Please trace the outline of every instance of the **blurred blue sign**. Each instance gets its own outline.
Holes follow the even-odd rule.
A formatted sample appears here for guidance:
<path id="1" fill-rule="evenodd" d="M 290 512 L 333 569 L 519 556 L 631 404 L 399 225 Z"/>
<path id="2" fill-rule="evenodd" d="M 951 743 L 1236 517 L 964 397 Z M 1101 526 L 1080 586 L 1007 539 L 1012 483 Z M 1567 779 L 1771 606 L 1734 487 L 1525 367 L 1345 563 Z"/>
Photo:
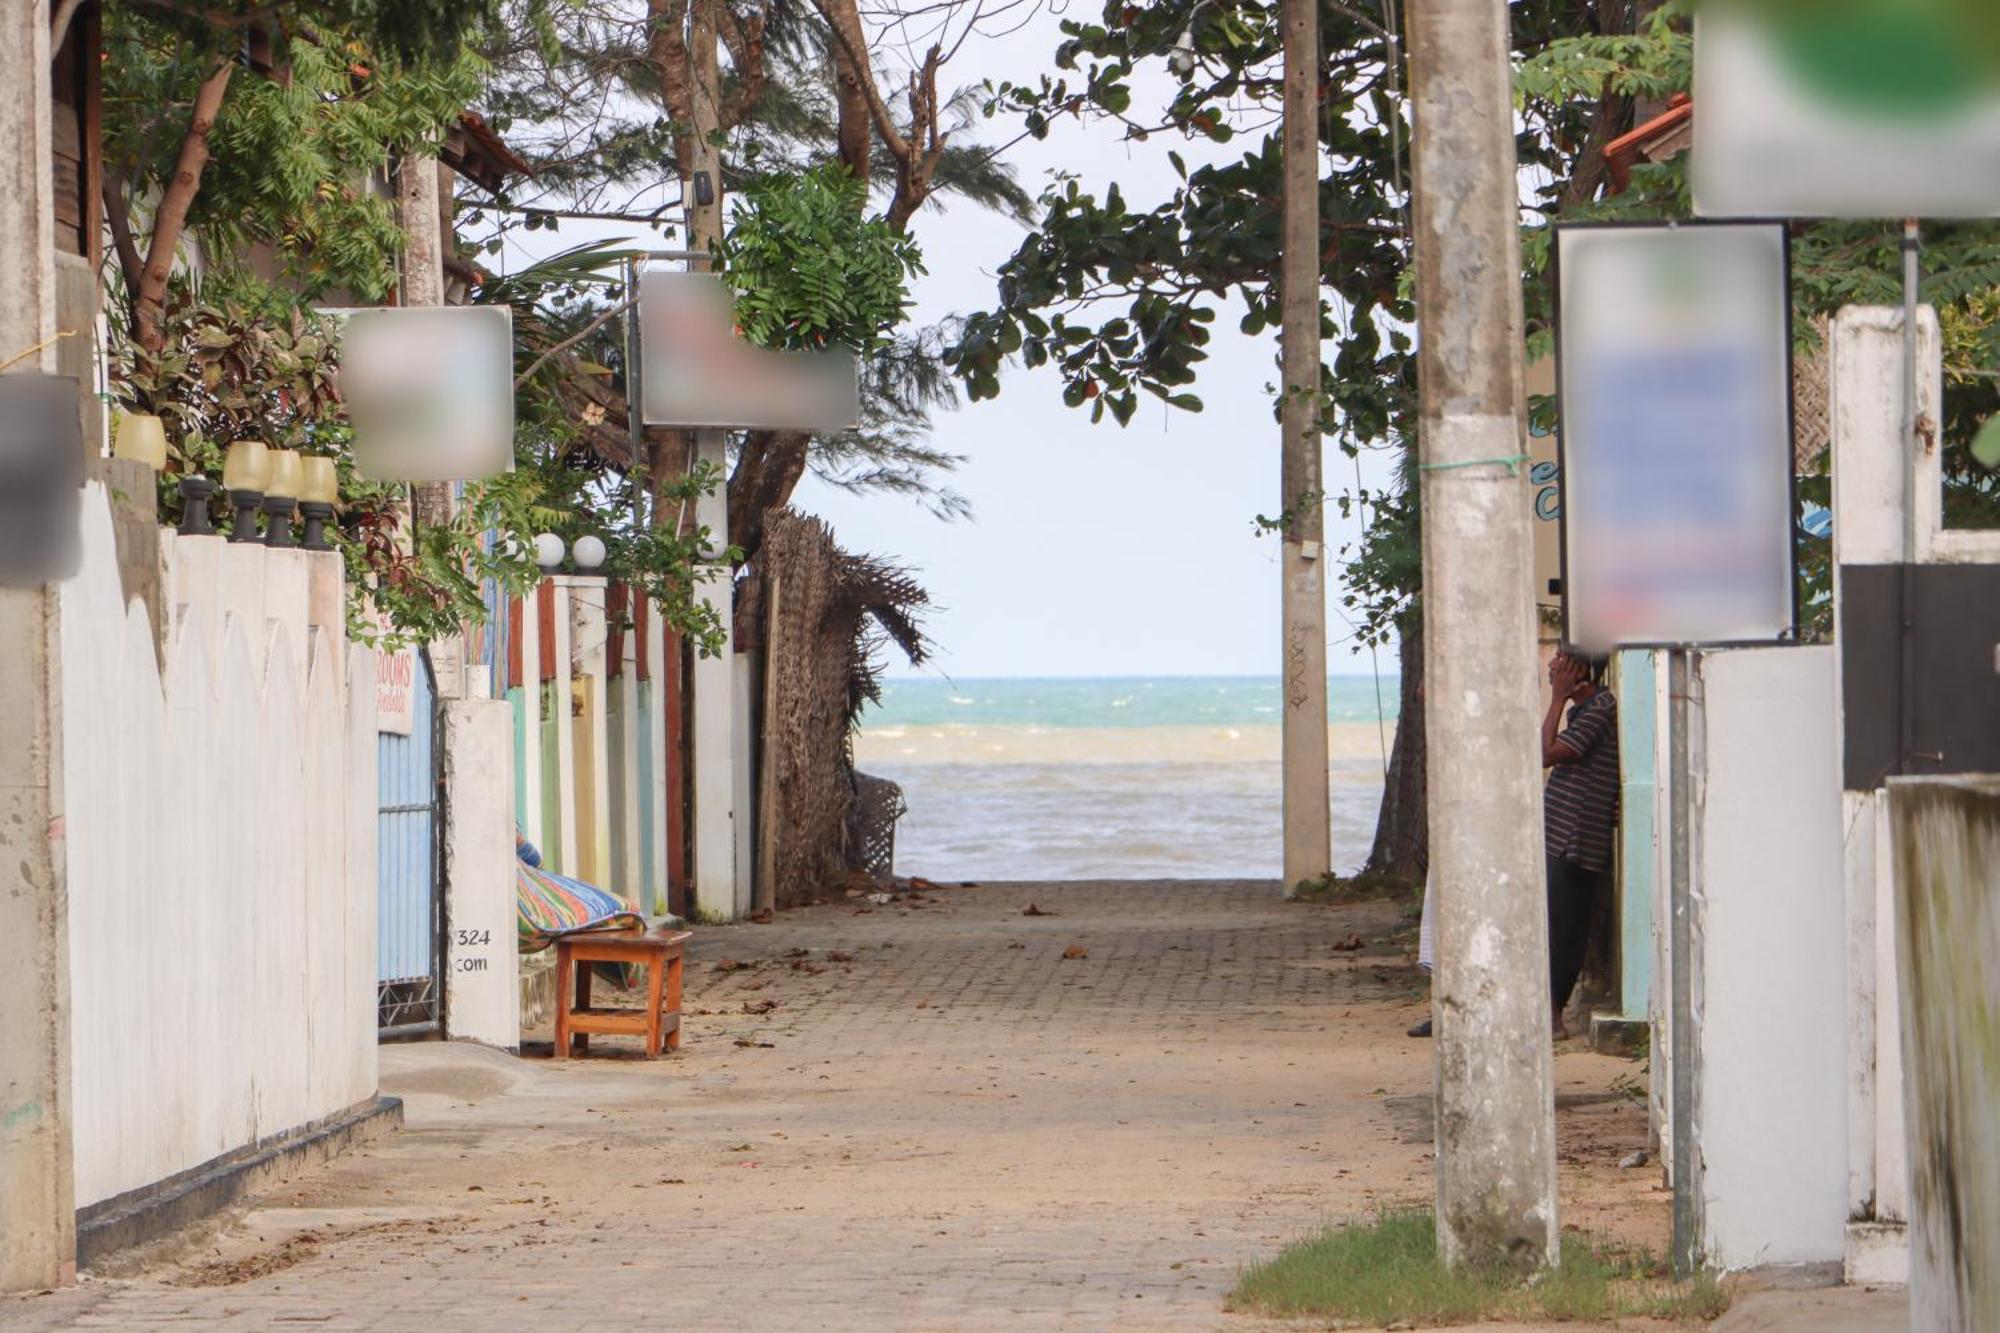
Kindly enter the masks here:
<path id="1" fill-rule="evenodd" d="M 1561 408 L 1563 564 L 1567 640 L 1600 653 L 1618 646 L 1770 642 L 1792 636 L 1796 622 L 1787 233 L 1781 224 L 1558 228 L 1558 368 Z"/>

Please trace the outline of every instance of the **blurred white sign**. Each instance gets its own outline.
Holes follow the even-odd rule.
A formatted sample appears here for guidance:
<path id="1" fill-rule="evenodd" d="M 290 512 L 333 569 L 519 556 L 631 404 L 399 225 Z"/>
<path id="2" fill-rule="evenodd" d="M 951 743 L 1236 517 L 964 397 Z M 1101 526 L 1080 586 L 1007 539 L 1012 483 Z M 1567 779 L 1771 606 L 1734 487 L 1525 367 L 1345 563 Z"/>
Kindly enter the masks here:
<path id="1" fill-rule="evenodd" d="M 1561 227 L 1557 234 L 1562 468 L 1563 577 L 1567 640 L 1590 652 L 1622 645 L 1768 642 L 1789 636 L 1796 627 L 1787 231 L 1776 224 L 1721 224 L 1672 227 Z"/>
<path id="2" fill-rule="evenodd" d="M 326 312 L 343 318 L 340 388 L 354 431 L 353 453 L 361 475 L 383 482 L 440 482 L 473 480 L 512 471 L 514 455 L 513 346 L 510 310 L 501 306 L 451 307 L 361 308 Z"/>
<path id="3" fill-rule="evenodd" d="M 680 427 L 829 431 L 853 428 L 859 421 L 858 364 L 853 354 L 843 348 L 817 352 L 778 352 L 754 346 L 736 334 L 731 296 L 714 275 L 653 269 L 641 275 L 642 409 L 644 424 Z"/>
<path id="4" fill-rule="evenodd" d="M 1977 34 L 1959 30 L 1972 21 L 1934 5 L 1790 6 L 1777 13 L 1746 14 L 1744 3 L 1709 0 L 1695 25 L 1694 92 L 1695 109 L 1691 172 L 1696 212 L 1707 217 L 1963 218 L 2000 216 L 2000 85 Z"/>

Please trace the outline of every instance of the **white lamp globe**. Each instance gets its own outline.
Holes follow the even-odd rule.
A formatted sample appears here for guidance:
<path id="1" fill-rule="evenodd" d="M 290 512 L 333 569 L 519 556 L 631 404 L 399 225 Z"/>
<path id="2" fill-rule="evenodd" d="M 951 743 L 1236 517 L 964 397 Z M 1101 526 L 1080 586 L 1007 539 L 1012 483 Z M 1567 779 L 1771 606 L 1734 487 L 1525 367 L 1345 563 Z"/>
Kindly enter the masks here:
<path id="1" fill-rule="evenodd" d="M 536 563 L 545 571 L 551 571 L 559 567 L 564 557 L 565 548 L 562 539 L 555 534 L 546 532 L 535 536 L 533 546 Z"/>
<path id="2" fill-rule="evenodd" d="M 606 546 L 602 539 L 594 535 L 585 535 L 575 541 L 573 553 L 577 567 L 584 571 L 593 571 L 601 567 L 606 559 L 607 551 Z"/>

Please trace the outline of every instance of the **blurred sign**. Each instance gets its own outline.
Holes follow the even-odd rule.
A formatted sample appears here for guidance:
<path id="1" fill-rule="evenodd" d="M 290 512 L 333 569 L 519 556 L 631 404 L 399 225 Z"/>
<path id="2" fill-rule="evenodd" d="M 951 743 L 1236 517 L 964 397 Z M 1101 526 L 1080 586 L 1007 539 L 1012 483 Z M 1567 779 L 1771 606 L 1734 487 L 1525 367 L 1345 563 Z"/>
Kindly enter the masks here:
<path id="1" fill-rule="evenodd" d="M 779 352 L 753 346 L 735 333 L 733 302 L 718 278 L 708 274 L 652 270 L 641 275 L 642 409 L 644 424 L 679 427 L 827 431 L 853 428 L 859 421 L 858 362 L 845 348 L 811 352 Z"/>
<path id="2" fill-rule="evenodd" d="M 1695 123 L 1691 170 L 1696 212 L 1712 217 L 2000 217 L 2000 68 L 1993 60 L 2000 17 L 1971 3 L 1955 7 L 1861 0 L 1783 6 L 1708 0 L 1696 24 L 1694 74 Z"/>
<path id="3" fill-rule="evenodd" d="M 354 431 L 353 453 L 361 475 L 380 481 L 437 482 L 473 480 L 511 471 L 514 457 L 513 344 L 510 312 L 505 306 L 374 308 L 322 312 L 343 318 L 340 388 Z"/>
<path id="4" fill-rule="evenodd" d="M 73 576 L 81 566 L 81 493 L 87 469 L 81 422 L 79 380 L 30 370 L 0 374 L 0 585 L 29 586 Z"/>
<path id="5" fill-rule="evenodd" d="M 1562 404 L 1563 581 L 1566 640 L 1592 653 L 1623 645 L 1721 644 L 1780 640 L 1793 634 L 1796 619 L 1787 233 L 1778 224 L 1720 224 L 1671 227 L 1558 227 L 1558 362 Z"/>

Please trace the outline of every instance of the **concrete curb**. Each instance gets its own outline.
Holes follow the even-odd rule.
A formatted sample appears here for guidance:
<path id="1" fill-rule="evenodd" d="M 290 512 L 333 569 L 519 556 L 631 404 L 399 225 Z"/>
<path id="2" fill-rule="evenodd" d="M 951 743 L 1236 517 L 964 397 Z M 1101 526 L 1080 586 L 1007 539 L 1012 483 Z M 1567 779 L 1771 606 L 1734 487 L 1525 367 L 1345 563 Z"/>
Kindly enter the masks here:
<path id="1" fill-rule="evenodd" d="M 138 1190 L 96 1203 L 77 1213 L 77 1265 L 84 1270 L 114 1253 L 163 1238 L 221 1210 L 260 1186 L 287 1177 L 303 1167 L 318 1164 L 403 1124 L 403 1104 L 400 1098 L 378 1096 L 326 1118 L 264 1140 Z"/>

